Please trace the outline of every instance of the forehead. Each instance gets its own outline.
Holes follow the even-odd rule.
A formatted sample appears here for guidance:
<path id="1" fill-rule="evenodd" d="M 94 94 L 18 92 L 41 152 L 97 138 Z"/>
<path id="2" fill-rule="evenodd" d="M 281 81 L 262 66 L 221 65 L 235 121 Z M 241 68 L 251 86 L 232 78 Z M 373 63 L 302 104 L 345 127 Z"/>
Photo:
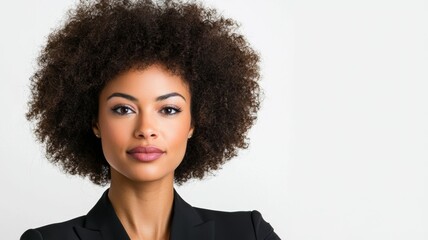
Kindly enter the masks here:
<path id="1" fill-rule="evenodd" d="M 173 74 L 164 67 L 157 65 L 152 65 L 142 69 L 131 69 L 120 74 L 106 84 L 106 85 L 101 92 L 101 97 L 116 92 L 123 92 L 134 96 L 140 99 L 151 98 L 173 92 L 177 92 L 183 95 L 186 99 L 190 99 L 190 93 L 188 85 L 181 76 Z"/>

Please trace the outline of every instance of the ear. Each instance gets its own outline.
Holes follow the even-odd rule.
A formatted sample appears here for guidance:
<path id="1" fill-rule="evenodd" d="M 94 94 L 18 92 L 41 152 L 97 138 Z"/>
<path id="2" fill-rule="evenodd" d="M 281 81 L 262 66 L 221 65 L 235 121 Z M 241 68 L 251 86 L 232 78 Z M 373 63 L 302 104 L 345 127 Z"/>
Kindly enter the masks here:
<path id="1" fill-rule="evenodd" d="M 96 137 L 100 138 L 101 136 L 99 125 L 97 121 L 95 120 L 93 120 L 92 125 L 92 129 Z"/>
<path id="2" fill-rule="evenodd" d="M 194 126 L 192 125 L 189 131 L 188 136 L 189 140 L 193 135 L 194 129 Z"/>

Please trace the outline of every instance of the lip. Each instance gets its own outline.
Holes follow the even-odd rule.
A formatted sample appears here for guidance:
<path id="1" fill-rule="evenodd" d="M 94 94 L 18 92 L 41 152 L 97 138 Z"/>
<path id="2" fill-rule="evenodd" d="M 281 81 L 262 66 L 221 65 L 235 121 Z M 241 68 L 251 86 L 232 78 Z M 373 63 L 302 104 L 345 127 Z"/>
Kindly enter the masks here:
<path id="1" fill-rule="evenodd" d="M 128 154 L 135 159 L 142 162 L 150 162 L 155 160 L 161 157 L 161 156 L 166 152 L 154 146 L 150 146 L 142 147 L 144 146 L 139 146 L 127 151 L 127 155 Z"/>

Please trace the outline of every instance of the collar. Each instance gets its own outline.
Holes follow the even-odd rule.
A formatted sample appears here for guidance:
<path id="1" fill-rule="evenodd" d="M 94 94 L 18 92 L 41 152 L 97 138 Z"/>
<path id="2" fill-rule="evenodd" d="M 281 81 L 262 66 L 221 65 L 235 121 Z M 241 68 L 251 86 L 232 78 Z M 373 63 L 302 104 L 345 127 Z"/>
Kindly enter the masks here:
<path id="1" fill-rule="evenodd" d="M 77 235 L 83 240 L 114 240 L 121 239 L 128 240 L 130 239 L 116 214 L 112 205 L 108 197 L 108 189 L 107 189 L 97 203 L 89 212 L 86 217 L 86 221 L 83 227 L 77 226 L 75 228 Z M 204 221 L 196 210 L 182 199 L 174 189 L 174 198 L 170 239 L 173 240 L 185 239 L 192 240 L 201 239 L 214 240 L 214 221 L 212 220 Z"/>

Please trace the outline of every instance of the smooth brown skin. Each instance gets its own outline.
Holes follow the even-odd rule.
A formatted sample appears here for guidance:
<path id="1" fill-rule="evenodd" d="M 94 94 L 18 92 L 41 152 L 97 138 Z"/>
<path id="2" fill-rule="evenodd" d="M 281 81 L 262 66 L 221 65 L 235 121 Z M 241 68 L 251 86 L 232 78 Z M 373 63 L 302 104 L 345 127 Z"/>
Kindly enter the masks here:
<path id="1" fill-rule="evenodd" d="M 103 153 L 111 168 L 111 184 L 108 196 L 123 226 L 131 239 L 169 239 L 170 231 L 170 222 L 173 203 L 173 193 L 174 171 L 181 162 L 185 154 L 187 143 L 193 132 L 190 107 L 191 99 L 188 87 L 180 77 L 172 74 L 160 65 L 153 65 L 143 69 L 133 69 L 121 74 L 107 84 L 100 94 L 99 103 L 98 121 L 93 126 L 93 132 L 101 138 Z M 126 151 L 138 146 L 154 146 L 166 152 L 160 158 L 150 162 L 141 162 L 128 155 Z M 114 93 L 128 94 L 136 99 L 132 100 L 119 96 L 110 96 Z M 177 93 L 182 96 L 171 96 L 162 100 L 156 98 L 171 93 Z"/>

